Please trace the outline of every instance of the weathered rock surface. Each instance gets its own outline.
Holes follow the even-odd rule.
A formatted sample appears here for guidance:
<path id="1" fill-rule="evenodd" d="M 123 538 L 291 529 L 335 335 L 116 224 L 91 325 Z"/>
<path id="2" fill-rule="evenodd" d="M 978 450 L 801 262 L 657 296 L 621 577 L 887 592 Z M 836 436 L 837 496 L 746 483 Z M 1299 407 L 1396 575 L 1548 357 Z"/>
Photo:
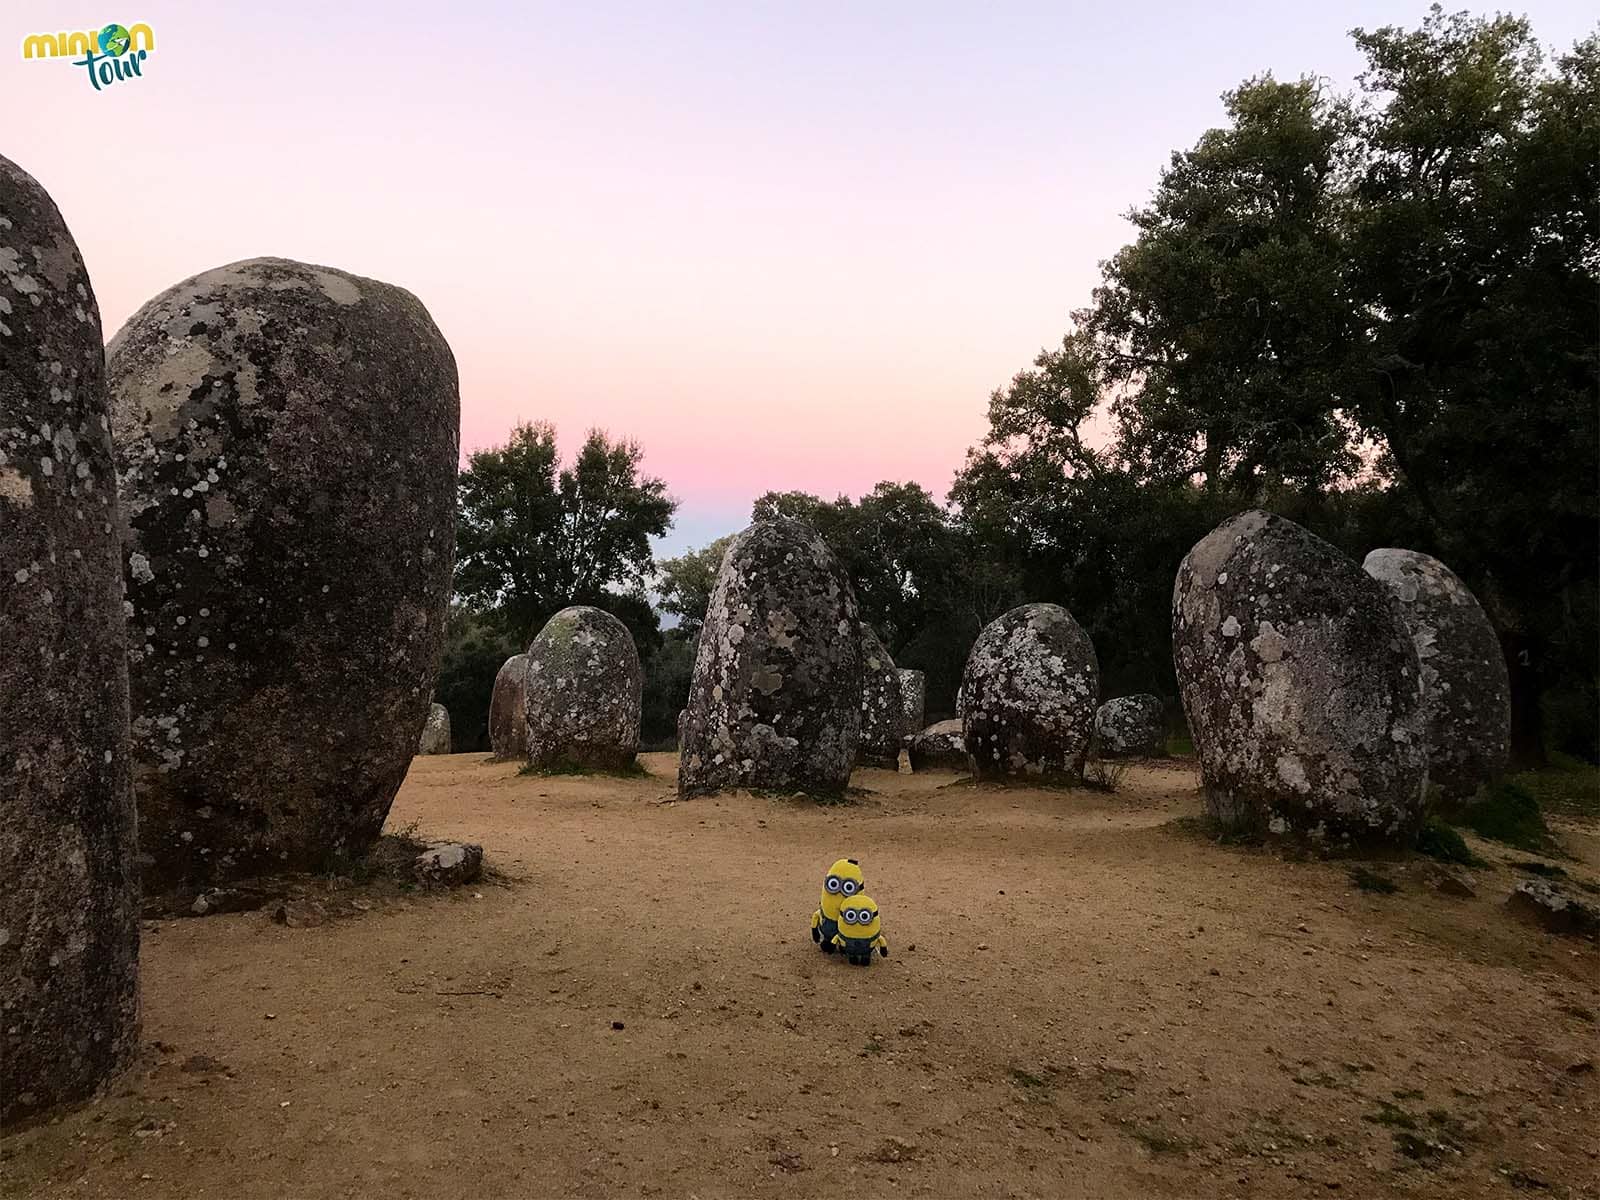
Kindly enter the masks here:
<path id="1" fill-rule="evenodd" d="M 1509 760 L 1511 715 L 1508 672 L 1499 640 L 1476 597 L 1446 565 L 1422 553 L 1387 547 L 1369 552 L 1362 566 L 1395 597 L 1411 636 L 1420 662 L 1429 782 L 1443 808 L 1455 808 L 1474 795 L 1480 786 L 1504 774 Z"/>
<path id="2" fill-rule="evenodd" d="M 10 1122 L 87 1095 L 130 1060 L 137 1046 L 139 911 L 120 566 L 116 542 L 116 482 L 107 418 L 100 317 L 79 250 L 49 195 L 30 175 L 0 156 L 0 1075 L 0 1121 Z"/>
<path id="3" fill-rule="evenodd" d="M 925 727 L 926 677 L 924 672 L 914 669 L 896 668 L 900 687 L 900 702 L 898 718 L 899 745 L 903 748 L 907 739 Z"/>
<path id="4" fill-rule="evenodd" d="M 484 854 L 481 844 L 442 842 L 432 844 L 416 858 L 413 870 L 418 881 L 431 886 L 458 886 L 473 882 L 480 878 Z"/>
<path id="5" fill-rule="evenodd" d="M 540 769 L 624 769 L 635 762 L 639 742 L 643 675 L 637 650 L 629 629 L 616 617 L 592 606 L 573 606 L 557 612 L 534 638 L 526 654 L 525 715 L 528 763 Z"/>
<path id="6" fill-rule="evenodd" d="M 156 886 L 311 867 L 331 853 L 360 854 L 376 838 L 416 747 L 441 646 L 452 572 L 459 403 L 454 356 L 420 302 L 400 288 L 338 271 L 279 259 L 255 259 L 208 271 L 162 293 L 137 312 L 107 348 L 107 366 L 121 491 L 140 840 Z"/>
<path id="7" fill-rule="evenodd" d="M 489 731 L 493 757 L 503 760 L 512 759 L 520 760 L 526 757 L 526 653 L 510 656 L 498 671 L 494 682 L 489 713 Z"/>
<path id="8" fill-rule="evenodd" d="M 1164 709 L 1158 698 L 1147 693 L 1112 699 L 1101 705 L 1096 715 L 1095 724 L 1099 753 L 1107 757 L 1160 755 L 1165 752 L 1166 736 Z"/>
<path id="9" fill-rule="evenodd" d="M 435 702 L 431 704 L 419 738 L 417 753 L 421 755 L 437 755 L 450 754 L 452 747 L 452 742 L 450 718 L 447 709 L 441 704 Z"/>
<path id="10" fill-rule="evenodd" d="M 967 754 L 963 722 L 958 718 L 934 723 L 911 735 L 907 742 L 909 761 L 913 771 L 938 770 L 970 771 L 970 761 Z"/>
<path id="11" fill-rule="evenodd" d="M 1554 934 L 1592 938 L 1600 936 L 1600 908 L 1589 902 L 1572 896 L 1544 880 L 1523 880 L 1516 884 L 1506 902 L 1507 909 L 1515 916 L 1538 925 Z"/>
<path id="12" fill-rule="evenodd" d="M 1421 826 L 1427 772 L 1418 663 L 1411 638 L 1385 589 L 1337 549 L 1283 518 L 1254 509 L 1226 521 L 1190 550 L 1177 572 L 1172 605 L 1175 670 L 1200 761 L 1209 810 L 1227 828 L 1344 840 L 1408 842 Z"/>
<path id="13" fill-rule="evenodd" d="M 682 732 L 679 790 L 685 797 L 735 787 L 792 789 L 827 795 L 841 793 L 847 786 L 859 739 L 863 678 L 858 609 L 846 575 L 822 539 L 803 522 L 783 519 L 755 523 L 736 537 L 724 557 L 700 637 Z"/>
<path id="14" fill-rule="evenodd" d="M 900 680 L 892 658 L 878 636 L 867 623 L 861 622 L 862 673 L 863 681 L 857 762 L 880 767 L 895 767 L 901 738 L 901 715 L 902 701 Z"/>
<path id="15" fill-rule="evenodd" d="M 1081 778 L 1083 762 L 1093 733 L 1099 686 L 1097 657 L 1088 636 L 1065 609 L 1052 604 L 1033 603 L 1013 608 L 982 630 L 970 653 L 962 678 L 961 698 L 966 750 L 980 779 L 1022 777 L 1070 781 Z"/>

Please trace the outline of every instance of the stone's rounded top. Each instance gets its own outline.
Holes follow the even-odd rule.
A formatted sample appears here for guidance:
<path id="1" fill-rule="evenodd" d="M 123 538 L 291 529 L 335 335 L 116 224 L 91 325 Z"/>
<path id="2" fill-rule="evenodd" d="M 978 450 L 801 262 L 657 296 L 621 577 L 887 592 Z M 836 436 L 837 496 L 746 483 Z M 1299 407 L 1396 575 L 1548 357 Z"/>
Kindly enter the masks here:
<path id="1" fill-rule="evenodd" d="M 807 523 L 784 518 L 757 522 L 736 536 L 724 555 L 697 647 L 693 680 L 682 726 L 679 792 L 689 796 L 734 787 L 794 789 L 835 795 L 846 787 L 860 737 L 862 692 L 862 637 L 856 603 L 847 578 L 822 538 Z"/>
<path id="2" fill-rule="evenodd" d="M 1362 564 L 1367 573 L 1386 585 L 1400 602 L 1408 605 L 1427 598 L 1461 607 L 1479 608 L 1477 599 L 1459 578 L 1442 562 L 1423 553 L 1399 548 L 1378 548 L 1368 553 Z"/>
<path id="3" fill-rule="evenodd" d="M 624 769 L 633 762 L 638 748 L 643 675 L 632 633 L 616 616 L 590 606 L 571 606 L 554 614 L 530 643 L 526 656 L 524 699 L 527 757 L 535 766 L 558 769 L 577 768 Z"/>
<path id="4" fill-rule="evenodd" d="M 1447 566 L 1426 554 L 1402 549 L 1384 548 L 1369 552 L 1363 564 L 1365 571 L 1384 586 L 1397 602 L 1418 655 L 1422 679 L 1430 782 L 1447 808 L 1471 797 L 1480 786 L 1505 772 L 1510 758 L 1510 701 L 1508 672 L 1498 637 L 1476 597 Z"/>
<path id="5" fill-rule="evenodd" d="M 1158 698 L 1149 694 L 1137 694 L 1113 699 L 1101 705 L 1096 715 L 1096 732 L 1100 752 L 1108 756 L 1145 755 L 1159 755 L 1165 750 L 1165 724 L 1164 707 Z"/>
<path id="6" fill-rule="evenodd" d="M 1099 685 L 1097 657 L 1088 636 L 1064 608 L 1045 602 L 1015 607 L 985 627 L 974 644 L 963 673 L 960 697 L 967 749 L 981 777 L 1019 776 L 1078 776 L 1092 735 Z"/>
<path id="7" fill-rule="evenodd" d="M 906 743 L 911 766 L 916 771 L 940 768 L 964 771 L 970 767 L 965 742 L 963 722 L 959 719 L 950 719 L 934 723 L 908 736 Z"/>
<path id="8" fill-rule="evenodd" d="M 1205 781 L 1208 807 L 1223 824 L 1259 831 L 1367 841 L 1407 840 L 1420 824 L 1428 760 L 1422 745 L 1421 690 L 1417 658 L 1396 606 L 1382 586 L 1337 549 L 1286 518 L 1252 509 L 1223 523 L 1195 545 L 1180 565 L 1174 585 L 1173 640 L 1175 665 Z"/>
<path id="9" fill-rule="evenodd" d="M 0 413 L 0 426 L 28 425 L 25 435 L 41 434 L 47 442 L 74 407 L 95 407 L 95 433 L 99 437 L 102 412 L 103 345 L 97 304 L 81 254 L 53 199 L 37 180 L 12 161 L 0 155 L 0 378 L 33 381 L 5 397 L 7 411 Z M 0 476 L 0 503 L 19 499 Z M 93 396 L 78 395 L 80 376 L 88 382 Z M 0 428 L 0 446 L 14 437 Z"/>

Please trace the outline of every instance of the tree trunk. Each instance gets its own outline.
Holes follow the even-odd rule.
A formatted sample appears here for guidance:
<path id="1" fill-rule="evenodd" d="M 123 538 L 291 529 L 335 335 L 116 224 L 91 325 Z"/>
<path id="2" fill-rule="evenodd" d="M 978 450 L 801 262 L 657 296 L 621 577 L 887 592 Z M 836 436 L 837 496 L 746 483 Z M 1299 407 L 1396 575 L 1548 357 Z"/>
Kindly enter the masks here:
<path id="1" fill-rule="evenodd" d="M 1521 633 L 1500 631 L 1499 636 L 1509 675 L 1511 715 L 1510 755 L 1513 768 L 1526 769 L 1546 766 L 1547 760 L 1544 745 L 1541 700 L 1544 684 L 1540 670 L 1540 650 L 1535 640 Z"/>

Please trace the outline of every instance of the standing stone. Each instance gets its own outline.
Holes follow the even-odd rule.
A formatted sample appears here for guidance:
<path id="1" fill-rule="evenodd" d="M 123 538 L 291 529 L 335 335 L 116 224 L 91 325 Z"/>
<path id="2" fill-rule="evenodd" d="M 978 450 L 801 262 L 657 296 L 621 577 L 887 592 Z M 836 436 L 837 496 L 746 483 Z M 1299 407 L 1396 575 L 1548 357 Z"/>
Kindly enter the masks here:
<path id="1" fill-rule="evenodd" d="M 861 622 L 861 646 L 863 681 L 857 762 L 878 767 L 896 767 L 901 734 L 900 721 L 902 701 L 899 677 L 891 656 L 868 623 Z"/>
<path id="2" fill-rule="evenodd" d="M 78 249 L 49 195 L 30 175 L 0 156 L 0 1075 L 0 1122 L 13 1122 L 60 1103 L 82 1098 L 131 1060 L 139 1035 L 139 903 L 129 749 L 127 671 L 123 650 L 121 569 L 116 544 L 115 474 L 107 418 L 100 317 Z"/>
<path id="3" fill-rule="evenodd" d="M 1405 842 L 1414 836 L 1422 821 L 1427 770 L 1418 662 L 1411 638 L 1385 589 L 1338 550 L 1287 519 L 1256 510 L 1230 518 L 1194 546 L 1177 570 L 1173 602 L 1174 664 L 1201 765 L 1208 809 L 1227 828 L 1345 840 Z"/>
<path id="4" fill-rule="evenodd" d="M 420 735 L 417 752 L 420 755 L 448 755 L 452 750 L 451 727 L 448 710 L 441 704 L 435 702 L 431 704 Z"/>
<path id="5" fill-rule="evenodd" d="M 228 265 L 184 281 L 147 303 L 111 342 L 107 362 L 123 509 L 134 735 L 141 843 L 158 886 L 314 866 L 331 853 L 357 854 L 376 839 L 417 744 L 442 643 L 452 573 L 459 404 L 454 356 L 421 303 L 397 286 L 277 258 Z"/>
<path id="6" fill-rule="evenodd" d="M 1475 596 L 1444 564 L 1424 554 L 1388 548 L 1371 551 L 1363 562 L 1364 569 L 1386 587 L 1397 601 L 1418 655 L 1423 685 L 1423 711 L 1429 780 L 1444 808 L 1454 808 L 1473 796 L 1480 786 L 1504 774 L 1509 760 L 1511 712 L 1507 667 L 1497 636 Z"/>
<path id="7" fill-rule="evenodd" d="M 736 537 L 723 558 L 699 642 L 683 728 L 679 789 L 685 797 L 735 787 L 799 790 L 821 795 L 839 795 L 847 786 L 859 739 L 863 675 L 858 609 L 848 580 L 829 548 L 809 525 L 788 518 L 755 523 Z"/>
<path id="8" fill-rule="evenodd" d="M 1163 705 L 1157 697 L 1146 693 L 1113 699 L 1100 706 L 1096 716 L 1095 727 L 1099 753 L 1106 757 L 1137 756 L 1155 756 L 1164 753 L 1166 737 Z"/>
<path id="9" fill-rule="evenodd" d="M 494 682 L 489 713 L 489 730 L 493 757 L 501 760 L 526 758 L 526 654 L 517 654 L 508 658 L 499 670 Z"/>
<path id="10" fill-rule="evenodd" d="M 989 624 L 975 641 L 963 674 L 960 697 L 966 748 L 980 779 L 1031 778 L 1072 782 L 1081 778 L 1083 764 L 1093 732 L 1099 685 L 1097 658 L 1089 637 L 1065 609 L 1052 604 L 1036 603 L 1016 607 Z"/>
<path id="11" fill-rule="evenodd" d="M 902 749 L 907 739 L 922 729 L 925 721 L 926 677 L 923 671 L 898 667 L 897 672 L 900 694 L 898 740 Z"/>
<path id="12" fill-rule="evenodd" d="M 908 737 L 907 748 L 911 769 L 916 772 L 937 769 L 964 771 L 970 770 L 970 762 L 966 749 L 963 722 L 959 719 L 949 719 L 928 726 Z"/>
<path id="13" fill-rule="evenodd" d="M 642 705 L 643 672 L 632 634 L 617 617 L 591 606 L 572 606 L 555 614 L 532 641 L 526 655 L 525 700 L 527 758 L 532 767 L 547 770 L 591 769 L 618 770 L 633 766 L 638 750 Z"/>

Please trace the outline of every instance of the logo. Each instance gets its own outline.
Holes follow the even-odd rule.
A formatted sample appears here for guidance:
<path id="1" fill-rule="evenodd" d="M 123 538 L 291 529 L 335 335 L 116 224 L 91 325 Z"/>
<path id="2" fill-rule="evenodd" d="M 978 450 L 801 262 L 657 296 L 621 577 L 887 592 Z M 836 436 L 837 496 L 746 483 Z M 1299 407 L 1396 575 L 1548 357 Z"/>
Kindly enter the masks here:
<path id="1" fill-rule="evenodd" d="M 100 91 L 118 82 L 142 77 L 144 63 L 154 48 L 154 35 L 150 25 L 141 22 L 128 26 L 111 22 L 98 30 L 27 35 L 22 42 L 22 58 L 29 59 L 69 58 L 74 66 L 83 67 L 94 90 Z"/>

